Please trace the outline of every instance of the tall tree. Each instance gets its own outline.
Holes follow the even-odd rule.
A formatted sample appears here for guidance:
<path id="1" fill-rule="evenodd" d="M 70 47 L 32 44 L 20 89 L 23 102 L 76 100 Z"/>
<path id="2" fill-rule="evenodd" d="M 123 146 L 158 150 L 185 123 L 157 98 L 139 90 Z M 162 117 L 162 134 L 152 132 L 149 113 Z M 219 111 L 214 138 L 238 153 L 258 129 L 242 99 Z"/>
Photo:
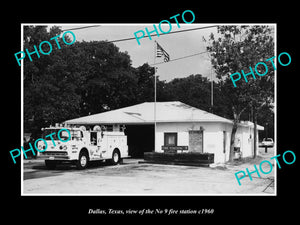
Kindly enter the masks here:
<path id="1" fill-rule="evenodd" d="M 80 92 L 82 100 L 81 103 L 81 115 L 87 115 L 101 112 L 126 106 L 135 102 L 135 96 L 137 85 L 137 78 L 134 72 L 134 68 L 131 67 L 131 61 L 129 55 L 120 51 L 114 44 L 103 41 L 93 41 L 91 42 L 78 42 L 73 47 L 77 54 L 69 57 L 70 61 L 75 61 L 77 65 L 72 65 L 73 68 L 76 68 L 77 73 L 80 73 L 83 78 L 81 87 L 77 90 Z"/>
<path id="2" fill-rule="evenodd" d="M 135 69 L 135 73 L 137 78 L 137 82 L 138 88 L 137 87 L 138 92 L 136 94 L 136 99 L 138 103 L 145 102 L 145 101 L 152 102 L 154 101 L 154 67 L 152 67 L 147 63 L 146 63 L 141 66 L 140 66 Z M 159 81 L 157 79 L 157 85 Z"/>
<path id="3" fill-rule="evenodd" d="M 228 106 L 231 110 L 233 118 L 233 126 L 231 135 L 229 161 L 233 161 L 233 151 L 235 136 L 242 113 L 249 108 L 252 108 L 254 115 L 255 129 L 256 131 L 256 122 L 257 114 L 261 107 L 273 101 L 274 95 L 274 71 L 271 61 L 266 62 L 266 60 L 274 56 L 274 41 L 272 33 L 273 32 L 272 27 L 266 26 L 218 26 L 218 37 L 215 37 L 212 33 L 209 38 L 210 43 L 207 49 L 211 54 L 212 58 L 212 64 L 215 71 L 220 82 L 222 93 L 227 98 Z M 255 65 L 263 60 L 268 66 L 268 73 L 264 76 L 256 76 L 256 79 L 247 76 L 248 82 L 242 79 L 234 86 L 230 77 L 231 74 L 238 72 L 242 74 L 241 69 L 247 74 L 250 72 L 250 67 L 254 70 Z M 256 133 L 254 130 L 254 158 L 256 155 Z M 258 72 L 263 74 L 265 70 L 263 66 L 257 68 Z"/>
<path id="4" fill-rule="evenodd" d="M 192 75 L 182 78 L 176 78 L 168 82 L 162 81 L 157 81 L 157 101 L 181 101 L 192 106 L 206 111 L 210 111 L 211 107 L 210 96 L 211 98 L 211 82 L 205 77 L 200 74 Z M 228 111 L 226 107 L 226 103 L 221 92 L 220 85 L 214 82 L 214 102 L 213 113 L 225 117 L 231 116 Z"/>
<path id="5" fill-rule="evenodd" d="M 169 99 L 169 101 L 181 101 L 192 106 L 205 110 L 209 111 L 210 102 L 210 98 L 207 96 L 210 96 L 210 83 L 207 78 L 199 74 L 191 75 L 187 77 L 183 78 L 176 78 L 167 83 L 165 89 L 165 96 L 161 96 Z M 161 98 L 160 93 L 158 93 L 158 100 Z"/>
<path id="6" fill-rule="evenodd" d="M 63 52 L 67 46 L 62 44 L 63 42 L 60 37 L 57 42 L 61 43 L 61 49 L 58 48 L 54 40 L 52 43 L 52 52 L 48 55 L 42 55 L 40 52 L 40 57 L 38 58 L 37 54 L 31 54 L 32 60 L 31 62 L 27 56 L 24 60 L 24 126 L 25 132 L 31 132 L 34 136 L 38 134 L 41 127 L 61 121 L 67 117 L 77 115 L 80 100 L 80 96 L 75 91 L 76 87 L 72 82 L 74 79 L 73 74 L 66 70 L 67 66 L 66 62 L 63 58 Z M 53 37 L 62 33 L 61 29 L 57 27 L 52 27 L 48 32 L 46 26 L 24 26 L 24 49 L 28 49 L 29 53 L 34 51 L 34 44 L 38 50 L 39 48 L 39 44 L 44 41 L 48 41 Z M 46 53 L 49 49 L 45 47 L 43 49 Z"/>
<path id="7" fill-rule="evenodd" d="M 39 134 L 40 128 L 69 119 L 132 105 L 145 100 L 142 98 L 149 99 L 150 94 L 153 99 L 153 73 L 152 68 L 146 65 L 138 68 L 132 68 L 130 58 L 127 52 L 120 52 L 118 48 L 112 43 L 104 41 L 76 42 L 69 46 L 61 44 L 61 49 L 58 49 L 53 39 L 52 43 L 53 51 L 48 55 L 44 55 L 40 54 L 40 59 L 36 55 L 32 55 L 33 61 L 25 60 L 24 71 L 24 124 L 25 132 L 31 132 L 35 136 Z M 48 41 L 53 37 L 63 33 L 58 27 L 53 27 L 48 31 L 46 26 L 24 26 L 24 49 L 28 48 L 29 52 L 33 52 L 33 45 L 38 46 L 43 41 Z M 62 38 L 58 38 L 59 43 L 63 43 Z M 46 53 L 49 50 L 44 49 Z"/>

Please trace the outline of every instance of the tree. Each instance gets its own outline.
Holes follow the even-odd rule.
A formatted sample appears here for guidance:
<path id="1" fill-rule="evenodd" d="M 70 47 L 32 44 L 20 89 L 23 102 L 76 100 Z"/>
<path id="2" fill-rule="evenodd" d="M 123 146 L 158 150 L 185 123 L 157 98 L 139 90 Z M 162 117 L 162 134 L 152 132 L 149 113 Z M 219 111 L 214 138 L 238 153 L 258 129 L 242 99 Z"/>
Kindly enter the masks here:
<path id="1" fill-rule="evenodd" d="M 69 119 L 119 108 L 135 104 L 146 101 L 153 101 L 154 93 L 154 69 L 147 64 L 137 68 L 132 68 L 130 57 L 127 52 L 120 52 L 118 48 L 112 43 L 105 41 L 77 42 L 68 46 L 61 44 L 61 49 L 58 49 L 53 39 L 53 51 L 48 55 L 32 56 L 33 60 L 32 62 L 25 58 L 24 63 L 24 128 L 25 132 L 31 132 L 35 136 L 39 136 L 41 128 L 55 123 L 59 123 Z M 33 51 L 33 45 L 38 46 L 43 41 L 48 41 L 52 38 L 62 33 L 61 29 L 57 27 L 52 27 L 48 32 L 46 26 L 24 26 L 24 48 Z M 58 43 L 63 43 L 62 38 L 58 38 Z M 66 35 L 67 42 L 71 42 Z M 46 45 L 44 51 L 47 52 Z"/>
<path id="2" fill-rule="evenodd" d="M 32 132 L 34 137 L 40 133 L 40 128 L 56 122 L 62 121 L 66 118 L 76 116 L 79 108 L 80 96 L 75 92 L 76 87 L 72 81 L 74 80 L 73 74 L 69 73 L 66 62 L 63 58 L 63 53 L 66 46 L 62 46 L 60 50 L 56 45 L 52 44 L 53 49 L 50 55 L 44 55 L 40 54 L 40 59 L 36 55 L 32 55 L 32 63 L 27 57 L 24 61 L 24 124 L 25 132 Z M 28 49 L 31 53 L 34 49 L 34 45 L 38 47 L 42 41 L 48 41 L 53 37 L 61 34 L 61 29 L 57 27 L 52 27 L 48 33 L 46 26 L 24 26 L 24 49 Z M 63 43 L 59 37 L 58 42 Z M 44 51 L 48 52 L 45 46 Z"/>
<path id="3" fill-rule="evenodd" d="M 164 94 L 158 93 L 157 99 L 159 100 L 164 97 L 167 101 L 181 101 L 192 106 L 208 111 L 210 104 L 210 98 L 207 96 L 210 96 L 210 83 L 207 78 L 199 74 L 195 75 L 191 75 L 187 77 L 183 78 L 176 78 L 167 83 L 166 84 L 164 90 Z"/>
<path id="4" fill-rule="evenodd" d="M 159 80 L 157 83 L 157 101 L 181 101 L 187 104 L 192 106 L 206 111 L 210 111 L 212 109 L 210 99 L 211 95 L 211 82 L 205 77 L 200 74 L 192 75 L 182 78 L 175 78 L 168 82 Z M 213 113 L 219 115 L 223 117 L 227 117 L 231 116 L 228 111 L 226 107 L 226 102 L 221 92 L 220 84 L 213 82 L 214 92 L 214 100 Z"/>
<path id="5" fill-rule="evenodd" d="M 146 63 L 141 66 L 137 67 L 135 70 L 135 74 L 137 78 L 137 82 L 138 88 L 137 87 L 138 92 L 136 93 L 136 97 L 137 103 L 146 102 L 144 101 L 153 102 L 154 100 L 154 67 L 152 67 L 147 63 Z M 157 78 L 157 87 L 159 82 Z"/>
<path id="6" fill-rule="evenodd" d="M 233 126 L 231 135 L 229 161 L 233 161 L 233 146 L 238 124 L 240 121 L 241 116 L 245 110 L 252 108 L 253 112 L 255 125 L 254 127 L 256 131 L 257 114 L 263 105 L 268 105 L 273 101 L 274 95 L 274 71 L 270 69 L 273 68 L 271 62 L 267 62 L 269 70 L 268 74 L 264 76 L 256 76 L 256 79 L 249 78 L 247 84 L 242 78 L 235 88 L 229 75 L 237 72 L 241 73 L 242 69 L 246 74 L 250 72 L 250 67 L 254 70 L 254 66 L 259 62 L 270 58 L 274 56 L 274 41 L 272 35 L 272 28 L 268 26 L 219 26 L 218 29 L 219 36 L 217 39 L 212 33 L 209 38 L 210 44 L 207 48 L 212 57 L 212 64 L 218 79 L 221 86 L 222 94 L 227 97 L 228 106 L 232 112 L 233 120 Z M 256 156 L 256 133 L 254 130 L 254 157 Z M 263 74 L 264 68 L 262 67 L 257 67 L 259 73 Z"/>
<path id="7" fill-rule="evenodd" d="M 129 55 L 120 51 L 113 43 L 109 43 L 105 41 L 94 41 L 90 42 L 79 42 L 72 46 L 73 51 L 77 51 L 75 55 L 69 57 L 69 64 L 73 67 L 68 69 L 76 68 L 75 72 L 79 73 L 82 80 L 82 85 L 78 89 L 82 99 L 80 115 L 87 115 L 123 107 L 136 102 L 135 98 L 137 86 L 137 79 L 134 68 L 131 67 L 131 61 Z M 77 63 L 75 65 L 71 65 L 72 61 Z"/>

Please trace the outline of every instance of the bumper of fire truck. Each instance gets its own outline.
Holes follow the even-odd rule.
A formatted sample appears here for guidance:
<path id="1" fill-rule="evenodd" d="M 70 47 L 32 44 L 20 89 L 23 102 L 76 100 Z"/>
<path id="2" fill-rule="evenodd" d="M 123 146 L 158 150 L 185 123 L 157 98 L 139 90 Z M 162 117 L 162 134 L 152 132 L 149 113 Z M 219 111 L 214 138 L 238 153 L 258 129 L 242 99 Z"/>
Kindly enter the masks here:
<path id="1" fill-rule="evenodd" d="M 38 157 L 39 159 L 48 160 L 72 160 L 76 158 L 73 158 L 73 157 L 69 155 L 67 151 L 47 151 L 49 150 L 46 151 L 41 153 L 40 152 Z"/>
<path id="2" fill-rule="evenodd" d="M 68 141 L 69 145 L 67 145 L 59 141 L 55 141 L 55 145 L 53 145 L 52 141 L 47 141 L 47 144 L 48 148 L 42 152 L 38 152 L 38 158 L 43 160 L 47 160 L 64 161 L 77 160 L 78 158 L 78 149 L 74 147 L 73 147 L 72 143 L 73 145 L 72 141 Z M 45 149 L 45 148 L 46 147 L 42 148 Z"/>

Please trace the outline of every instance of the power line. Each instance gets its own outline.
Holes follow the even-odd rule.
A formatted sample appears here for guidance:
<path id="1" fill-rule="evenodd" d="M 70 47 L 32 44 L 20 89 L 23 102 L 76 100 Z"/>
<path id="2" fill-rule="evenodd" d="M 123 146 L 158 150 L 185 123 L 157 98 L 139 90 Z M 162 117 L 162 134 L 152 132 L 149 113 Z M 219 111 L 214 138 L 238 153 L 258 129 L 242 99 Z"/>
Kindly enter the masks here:
<path id="1" fill-rule="evenodd" d="M 93 25 L 91 26 L 87 26 L 75 28 L 67 29 L 61 31 L 66 31 L 75 30 L 84 29 L 94 27 L 98 27 L 102 25 Z"/>
<path id="2" fill-rule="evenodd" d="M 207 51 L 203 52 L 201 52 L 194 54 L 181 57 L 173 59 L 171 59 L 167 62 L 161 62 L 153 64 L 150 64 L 150 66 L 161 64 L 171 62 L 169 61 L 174 61 L 186 58 L 191 57 L 202 54 L 207 53 Z"/>
<path id="3" fill-rule="evenodd" d="M 211 25 L 213 26 L 208 26 L 204 27 L 194 28 L 183 30 L 176 31 L 172 32 L 159 34 L 159 36 L 171 34 L 177 33 L 190 31 L 204 29 L 209 28 L 216 27 L 219 25 Z M 107 42 L 118 42 L 130 40 L 137 39 L 134 37 L 130 38 L 127 38 L 121 39 L 110 41 Z M 153 35 L 149 35 L 152 36 L 157 36 L 157 34 L 151 34 Z"/>
<path id="4" fill-rule="evenodd" d="M 170 34 L 185 32 L 197 30 L 210 28 L 219 26 L 217 25 L 213 25 L 211 26 L 201 27 L 188 29 L 176 31 L 167 33 L 162 33 L 158 35 L 160 36 Z M 91 26 L 87 26 L 75 28 L 67 29 L 61 30 L 63 31 L 67 31 L 74 30 L 85 29 L 87 28 L 98 27 L 102 25 L 93 25 Z M 131 38 L 116 39 L 118 40 L 106 41 L 112 43 L 116 42 L 120 42 L 125 41 L 136 39 L 135 37 L 129 37 Z M 153 35 L 149 35 L 152 36 L 157 36 L 157 34 L 151 34 Z"/>
<path id="5" fill-rule="evenodd" d="M 166 33 L 164 33 L 160 34 L 160 36 L 168 34 L 172 34 L 176 33 L 192 31 L 197 30 L 209 28 L 216 27 L 218 27 L 218 25 L 213 25 L 211 26 L 201 27 L 188 29 L 182 30 Z M 182 59 L 191 57 L 202 54 L 207 53 L 207 51 L 203 52 L 202 52 L 194 54 L 181 57 L 169 60 L 168 62 L 173 61 L 179 60 Z M 107 41 L 111 43 L 116 42 L 126 41 L 136 39 L 135 37 L 130 37 L 132 38 L 126 38 L 115 40 L 109 41 Z M 75 30 L 89 28 L 94 27 L 98 27 L 102 25 L 94 25 L 92 26 L 87 26 L 83 27 L 75 28 L 64 30 L 62 31 Z M 165 63 L 167 62 L 158 62 L 160 63 L 150 64 L 151 66 Z M 157 36 L 157 34 L 152 34 L 154 35 L 149 35 L 152 36 Z"/>

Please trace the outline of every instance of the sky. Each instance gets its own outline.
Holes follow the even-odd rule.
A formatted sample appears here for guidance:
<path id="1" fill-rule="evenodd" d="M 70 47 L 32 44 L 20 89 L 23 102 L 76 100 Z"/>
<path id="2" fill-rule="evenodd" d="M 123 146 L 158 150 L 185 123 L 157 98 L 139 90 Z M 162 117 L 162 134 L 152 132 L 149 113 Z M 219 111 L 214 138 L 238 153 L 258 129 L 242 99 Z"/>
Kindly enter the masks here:
<path id="1" fill-rule="evenodd" d="M 154 63 L 154 41 L 157 41 L 162 48 L 170 55 L 170 61 L 166 63 L 157 64 L 157 74 L 160 80 L 164 80 L 169 81 L 175 78 L 179 78 L 186 77 L 193 74 L 201 74 L 206 77 L 210 78 L 212 74 L 214 80 L 216 79 L 214 74 L 211 69 L 211 65 L 208 53 L 205 53 L 186 58 L 173 61 L 172 60 L 206 51 L 207 44 L 202 39 L 202 37 L 208 38 L 211 33 L 217 34 L 217 28 L 215 27 L 190 31 L 151 37 L 151 41 L 146 34 L 145 38 L 140 39 L 140 46 L 135 39 L 113 43 L 118 47 L 121 52 L 127 51 L 131 59 L 133 68 L 143 65 L 145 63 L 152 64 Z M 145 28 L 146 26 L 150 32 L 153 30 L 153 24 L 55 24 L 65 30 L 70 30 L 75 34 L 77 41 L 100 41 L 105 40 L 109 41 L 127 38 L 135 38 L 134 33 L 142 29 L 146 33 Z M 188 29 L 210 26 L 215 24 L 180 24 L 180 28 L 174 23 L 170 32 L 181 31 Z M 74 28 L 78 28 L 93 25 L 101 25 L 97 27 L 91 27 L 83 29 L 78 29 L 72 30 Z M 169 29 L 169 25 L 162 24 L 162 28 L 165 32 Z M 155 61 L 157 63 L 163 62 L 163 58 L 156 58 Z"/>

